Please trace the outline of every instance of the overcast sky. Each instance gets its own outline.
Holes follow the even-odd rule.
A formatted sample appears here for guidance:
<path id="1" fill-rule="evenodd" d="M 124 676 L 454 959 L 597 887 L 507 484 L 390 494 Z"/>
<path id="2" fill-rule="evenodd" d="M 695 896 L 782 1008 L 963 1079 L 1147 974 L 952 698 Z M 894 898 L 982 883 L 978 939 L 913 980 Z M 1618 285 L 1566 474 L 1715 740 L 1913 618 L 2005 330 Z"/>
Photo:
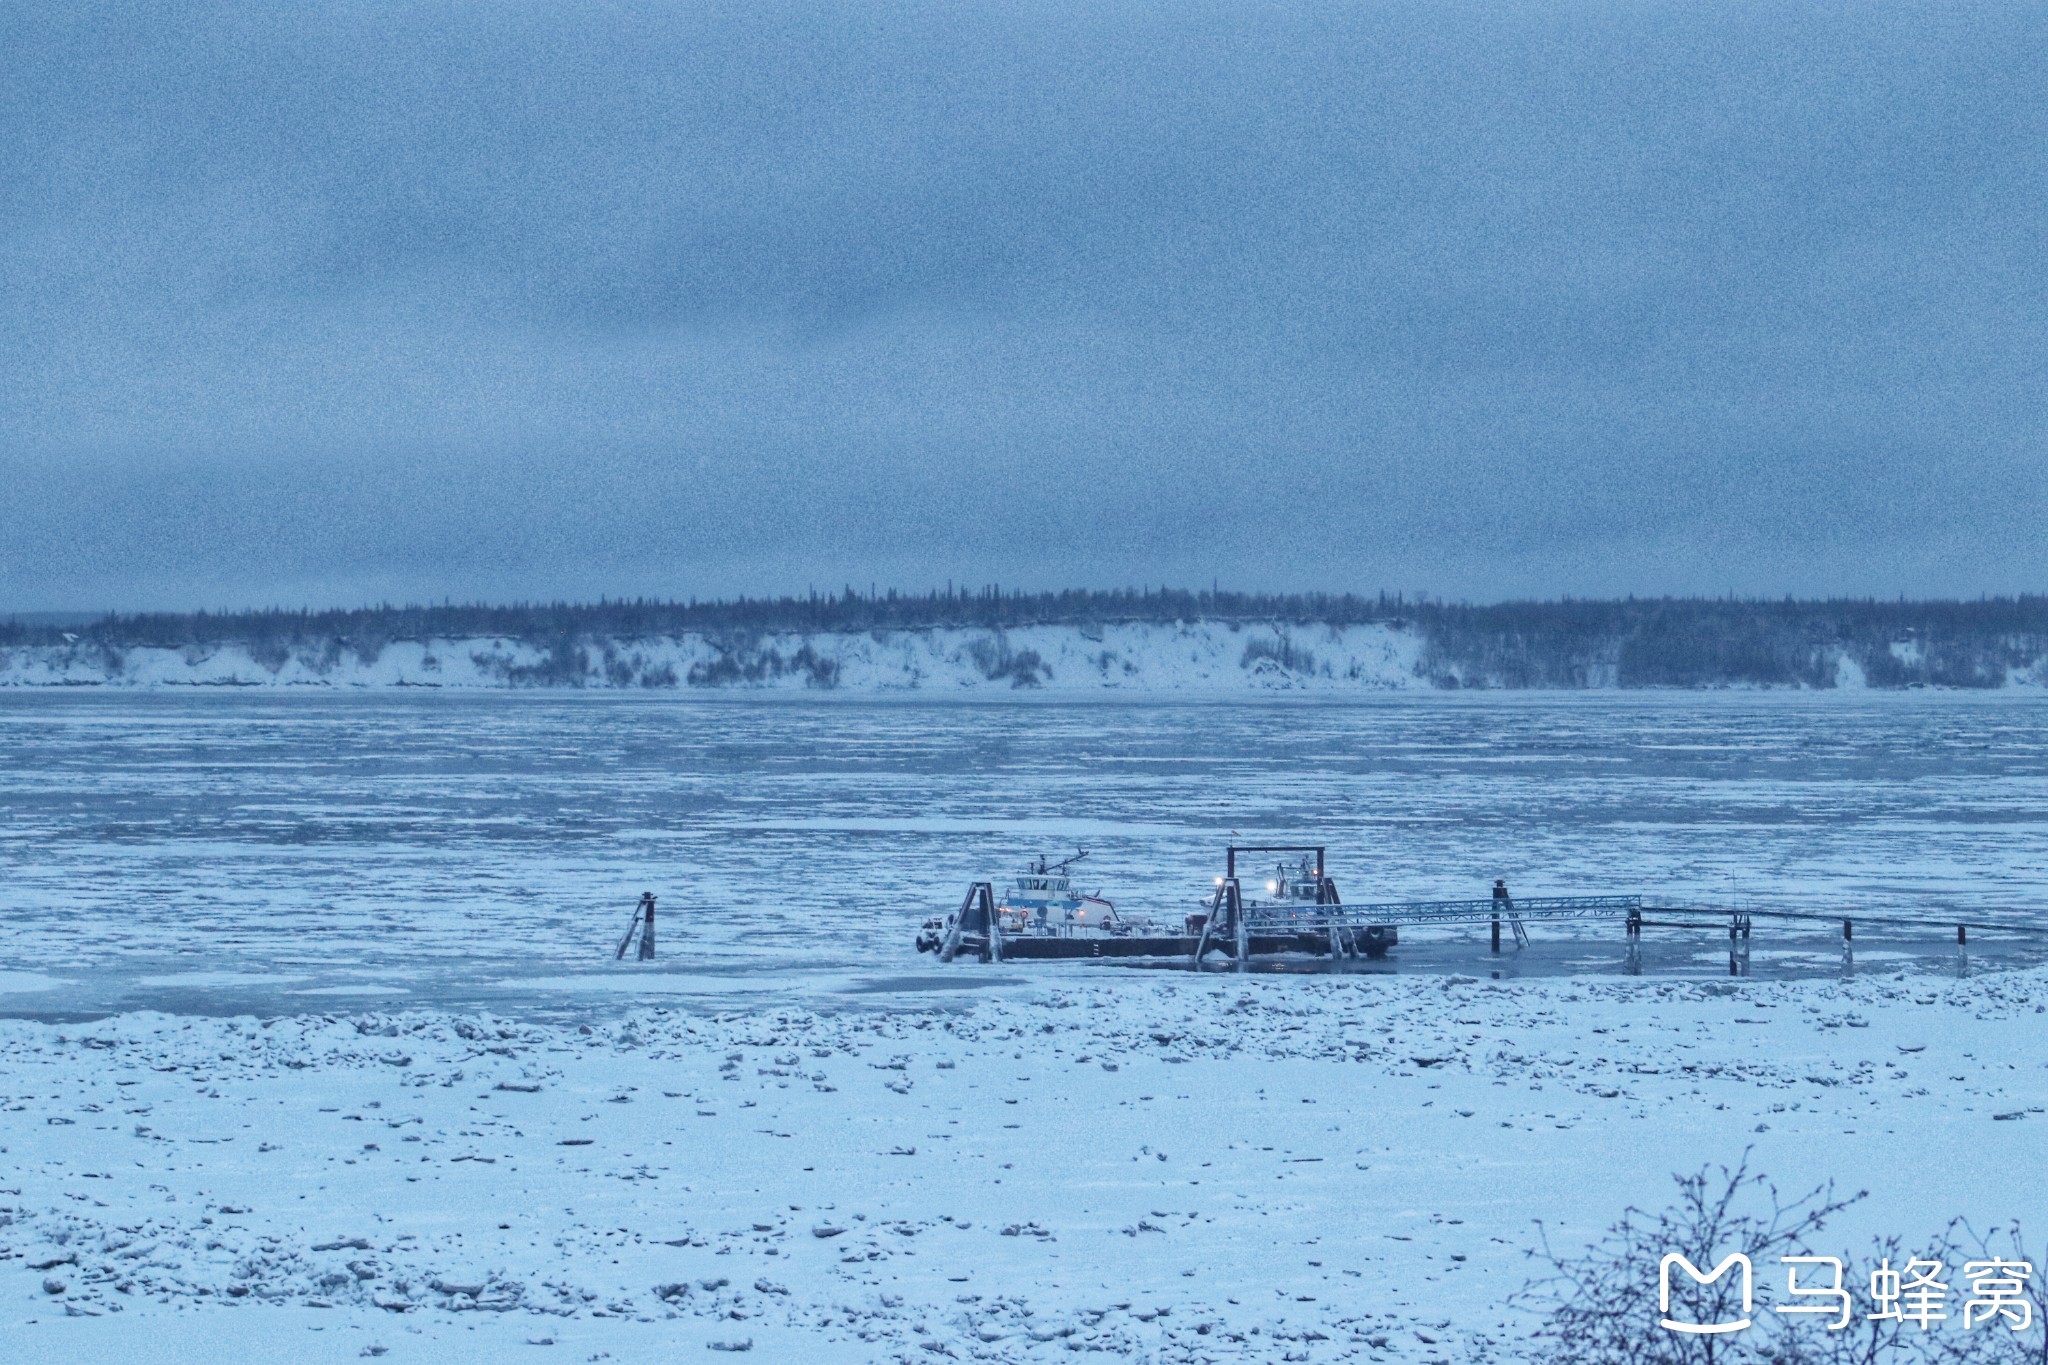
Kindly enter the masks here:
<path id="1" fill-rule="evenodd" d="M 1967 594 L 2048 589 L 2048 13 L 2044 5 L 1140 3 L 490 4 L 5 5 L 0 11 L 0 610 L 752 593 L 854 583 L 1417 589 L 1478 600 L 1564 593 Z"/>

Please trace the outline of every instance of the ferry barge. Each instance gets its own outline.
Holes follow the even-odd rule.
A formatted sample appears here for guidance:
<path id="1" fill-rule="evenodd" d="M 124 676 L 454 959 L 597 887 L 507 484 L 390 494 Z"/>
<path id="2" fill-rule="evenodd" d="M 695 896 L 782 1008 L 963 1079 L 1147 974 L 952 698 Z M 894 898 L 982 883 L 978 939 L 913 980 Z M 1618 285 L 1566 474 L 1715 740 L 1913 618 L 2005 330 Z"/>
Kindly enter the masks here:
<path id="1" fill-rule="evenodd" d="M 1225 875 L 1216 879 L 1213 892 L 1178 925 L 1120 915 L 1110 900 L 1074 892 L 1070 868 L 1087 855 L 1085 850 L 1055 864 L 1042 858 L 1027 866 L 999 896 L 991 882 L 972 883 L 958 911 L 924 922 L 916 946 L 949 963 L 964 954 L 983 961 L 1118 958 L 1188 958 L 1198 962 L 1213 951 L 1234 959 L 1285 954 L 1381 957 L 1399 941 L 1395 925 L 1352 922 L 1325 867 L 1323 846 L 1232 846 L 1227 849 Z M 1264 885 L 1264 896 L 1245 896 L 1237 865 L 1241 854 L 1287 854 Z"/>

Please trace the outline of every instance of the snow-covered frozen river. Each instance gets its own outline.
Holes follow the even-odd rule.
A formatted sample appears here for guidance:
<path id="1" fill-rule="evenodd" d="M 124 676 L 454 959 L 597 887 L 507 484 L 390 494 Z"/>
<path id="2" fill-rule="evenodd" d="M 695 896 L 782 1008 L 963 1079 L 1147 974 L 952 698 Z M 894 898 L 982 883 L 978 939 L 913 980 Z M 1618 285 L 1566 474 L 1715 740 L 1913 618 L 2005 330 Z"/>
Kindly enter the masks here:
<path id="1" fill-rule="evenodd" d="M 2048 701 L 2020 696 L 1743 694 L 1402 696 L 1364 702 L 871 702 L 386 693 L 315 695 L 62 693 L 0 695 L 0 1012 L 44 1016 L 122 1008 L 266 1012 L 415 1004 L 567 1013 L 650 999 L 706 1001 L 763 994 L 850 1000 L 1006 982 L 1011 970 L 936 966 L 910 948 L 916 923 L 953 905 L 972 878 L 1002 879 L 1028 855 L 1089 848 L 1083 879 L 1132 912 L 1179 916 L 1217 873 L 1226 841 L 1324 842 L 1347 900 L 1481 896 L 1496 875 L 1525 895 L 1619 892 L 1787 909 L 1970 916 L 2030 912 L 2048 870 Z M 1539 943 L 1504 971 L 1620 972 L 1619 931 L 1538 929 Z M 1760 925 L 1753 961 L 1757 975 L 1840 971 L 1838 931 Z M 1859 970 L 1952 970 L 1952 940 L 1859 932 Z M 1488 964 L 1479 935 L 1411 935 L 1396 970 L 1464 970 Z M 610 961 L 640 891 L 661 896 L 663 959 L 652 968 Z M 1699 974 L 1722 970 L 1722 940 L 1652 933 L 1648 969 Z M 2032 954 L 1996 939 L 1972 944 L 1979 961 Z"/>

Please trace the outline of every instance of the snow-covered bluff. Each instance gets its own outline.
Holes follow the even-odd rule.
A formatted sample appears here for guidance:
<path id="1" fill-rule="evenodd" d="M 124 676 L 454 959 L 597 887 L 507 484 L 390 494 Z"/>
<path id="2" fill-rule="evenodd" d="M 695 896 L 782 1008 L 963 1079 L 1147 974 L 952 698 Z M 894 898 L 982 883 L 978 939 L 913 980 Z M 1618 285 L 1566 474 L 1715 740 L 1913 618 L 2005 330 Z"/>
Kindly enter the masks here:
<path id="1" fill-rule="evenodd" d="M 631 637 L 574 636 L 543 643 L 503 636 L 398 640 L 369 646 L 335 639 L 297 645 L 218 643 L 175 648 L 111 645 L 91 640 L 0 648 L 0 687 L 422 687 L 456 689 L 553 688 L 834 692 L 850 694 L 1168 693 L 1219 695 L 1299 691 L 1327 693 L 1532 684 L 1434 648 L 1426 631 L 1412 625 L 1381 623 L 1344 625 L 1204 620 L 1184 622 L 820 632 L 697 632 Z M 1601 688 L 1621 685 L 1612 650 L 1600 650 L 1562 678 L 1533 684 Z M 1865 687 L 1865 668 L 1845 650 L 1822 648 L 1816 656 L 1820 674 L 1838 688 Z M 2048 660 L 2003 670 L 2007 686 L 2048 685 Z M 1909 669 L 1918 662 L 1913 645 L 1893 645 L 1890 654 Z M 1704 678 L 1697 685 L 1754 685 Z"/>
<path id="2" fill-rule="evenodd" d="M 1207 621 L 1172 625 L 1037 626 L 1009 630 L 935 629 L 848 633 L 686 634 L 666 637 L 561 641 L 549 646 L 505 638 L 399 640 L 367 652 L 339 642 L 264 654 L 241 645 L 114 649 L 90 642 L 0 650 L 0 686 L 287 686 L 497 688 L 534 686 L 645 689 L 831 690 L 853 693 L 998 691 L 1097 692 L 1109 689 L 1210 693 L 1294 689 L 1333 691 L 1428 686 L 1421 667 L 1423 639 L 1409 630 L 1381 625 L 1300 627 Z"/>

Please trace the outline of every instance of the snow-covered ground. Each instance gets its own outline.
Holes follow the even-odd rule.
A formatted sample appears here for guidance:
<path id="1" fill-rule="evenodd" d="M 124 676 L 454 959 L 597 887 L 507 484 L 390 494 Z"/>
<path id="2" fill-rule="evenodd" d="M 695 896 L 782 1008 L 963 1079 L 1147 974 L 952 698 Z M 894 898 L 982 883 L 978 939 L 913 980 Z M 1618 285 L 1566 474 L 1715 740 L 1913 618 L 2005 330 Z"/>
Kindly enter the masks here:
<path id="1" fill-rule="evenodd" d="M 1515 685 L 1476 666 L 1434 658 L 1426 634 L 1405 626 L 1202 620 L 1173 624 L 1048 625 L 1002 630 L 940 628 L 849 633 L 734 633 L 565 641 L 547 646 L 505 638 L 401 640 L 368 649 L 331 641 L 288 649 L 226 644 L 184 648 L 106 648 L 90 642 L 0 649 L 0 687 L 419 688 L 459 690 L 564 687 L 601 690 L 705 691 L 873 695 L 1146 695 L 1235 696 L 1295 693 L 1350 695 L 1440 687 Z M 1868 681 L 1858 660 L 1837 648 L 1829 665 L 1836 690 L 1862 692 Z M 2005 684 L 2033 690 L 2048 682 L 2048 659 L 2006 670 Z M 1612 659 L 1587 666 L 1584 682 L 1592 688 L 1614 688 L 1618 667 Z M 1894 654 L 1911 665 L 1919 660 L 1900 646 Z"/>
<path id="2" fill-rule="evenodd" d="M 0 1023 L 0 1341 L 20 1360 L 681 1360 L 721 1346 L 771 1360 L 1514 1360 L 1532 1322 L 1505 1299 L 1529 1277 L 1539 1218 L 1555 1247 L 1582 1244 L 1631 1204 L 1662 1206 L 1672 1173 L 1743 1155 L 1789 1190 L 1826 1181 L 1872 1193 L 1840 1223 L 1843 1246 L 1889 1231 L 1913 1240 L 1964 1214 L 1982 1226 L 2041 1208 L 2048 1176 L 2038 1159 L 2048 1080 L 2038 1043 L 2048 984 L 2041 971 L 1859 982 L 1698 982 L 1030 974 L 977 968 L 983 988 L 831 1010 L 777 1007 L 721 1016 L 642 1010 L 577 1026 L 419 1013 L 213 1019 L 134 1013 L 83 1023 Z"/>
<path id="3" fill-rule="evenodd" d="M 868 693 L 1038 690 L 1045 693 L 1349 691 L 1428 687 L 1418 666 L 1424 641 L 1410 630 L 1381 625 L 1319 626 L 1204 621 L 1173 625 L 1041 626 L 1004 631 L 940 629 L 838 634 L 697 635 L 578 644 L 561 654 L 516 640 L 484 638 L 392 642 L 368 658 L 339 643 L 256 659 L 246 646 L 106 651 L 90 644 L 0 650 L 0 686 L 208 686 L 501 688 L 558 685 L 612 689 L 680 688 Z"/>

